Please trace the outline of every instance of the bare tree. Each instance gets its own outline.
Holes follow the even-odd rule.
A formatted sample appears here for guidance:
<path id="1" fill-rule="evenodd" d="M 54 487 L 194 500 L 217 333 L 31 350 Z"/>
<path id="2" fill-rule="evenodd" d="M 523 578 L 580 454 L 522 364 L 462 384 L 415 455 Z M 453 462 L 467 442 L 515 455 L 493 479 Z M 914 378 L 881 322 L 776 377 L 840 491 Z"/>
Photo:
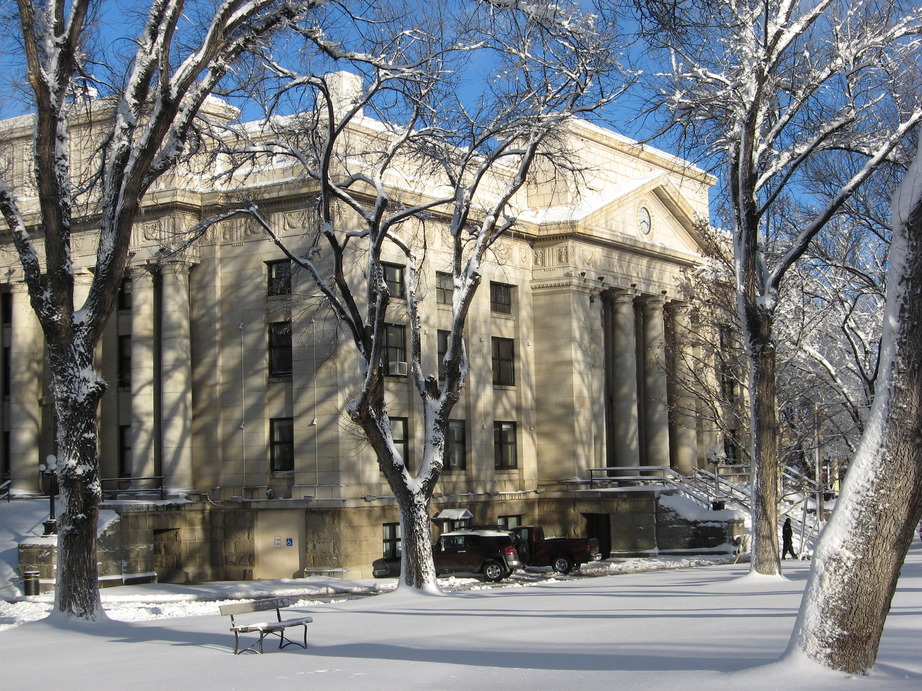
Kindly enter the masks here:
<path id="1" fill-rule="evenodd" d="M 641 26 L 652 46 L 668 58 L 670 66 L 660 83 L 656 105 L 665 107 L 684 135 L 684 141 L 722 168 L 728 218 L 733 234 L 738 305 L 748 355 L 752 438 L 753 550 L 752 571 L 763 574 L 781 573 L 777 523 L 779 466 L 775 322 L 783 280 L 813 241 L 848 201 L 896 151 L 922 117 L 918 95 L 901 93 L 901 85 L 913 83 L 918 64 L 922 11 L 914 3 L 892 2 L 856 5 L 846 0 L 814 0 L 810 2 L 755 3 L 733 0 L 717 3 L 693 0 L 686 2 L 636 2 L 642 13 Z M 823 196 L 811 195 L 807 170 L 815 162 L 853 172 Z M 795 226 L 778 210 L 793 205 L 801 210 Z"/>
<path id="2" fill-rule="evenodd" d="M 706 260 L 699 266 L 683 270 L 678 288 L 683 300 L 688 306 L 694 327 L 689 347 L 676 347 L 671 354 L 672 362 L 681 361 L 681 367 L 663 365 L 673 389 L 686 395 L 676 395 L 674 406 L 678 414 L 700 419 L 703 428 L 712 432 L 716 448 L 707 450 L 712 460 L 736 466 L 749 466 L 749 426 L 746 402 L 748 398 L 745 361 L 738 314 L 734 298 L 732 255 L 728 248 L 728 236 L 720 230 L 710 227 L 703 227 L 698 230 L 700 236 L 709 240 Z M 695 406 L 694 410 L 681 410 L 682 401 L 687 401 Z"/>
<path id="3" fill-rule="evenodd" d="M 437 589 L 431 549 L 430 499 L 443 467 L 449 416 L 459 397 L 468 369 L 464 335 L 465 321 L 496 242 L 516 226 L 516 200 L 535 164 L 564 173 L 572 158 L 562 136 L 570 119 L 600 107 L 612 98 L 603 88 L 615 65 L 611 55 L 612 38 L 576 9 L 548 3 L 470 3 L 453 9 L 380 3 L 377 14 L 357 24 L 353 45 L 335 44 L 314 33 L 305 36 L 329 57 L 331 66 L 350 71 L 323 76 L 270 65 L 269 72 L 283 84 L 286 97 L 302 94 L 310 107 L 301 115 L 270 120 L 247 147 L 256 154 L 295 160 L 317 189 L 318 234 L 307 228 L 299 246 L 284 246 L 287 255 L 310 275 L 348 333 L 359 357 L 361 387 L 347 406 L 348 416 L 362 429 L 399 504 L 402 530 L 402 583 L 417 589 Z M 416 459 L 403 458 L 396 445 L 385 396 L 387 321 L 406 323 L 408 373 L 424 414 L 421 451 Z M 432 264 L 430 242 L 445 249 L 436 268 L 450 277 L 451 319 L 437 373 L 429 368 L 421 331 L 420 302 L 432 287 L 423 280 Z M 404 281 L 396 283 L 386 274 L 388 257 L 404 266 Z M 254 207 L 250 213 L 283 245 L 270 220 Z"/>
<path id="4" fill-rule="evenodd" d="M 113 307 L 126 268 L 132 227 L 147 189 L 183 156 L 201 107 L 243 52 L 257 48 L 265 36 L 295 21 L 318 1 L 225 0 L 200 8 L 205 18 L 200 24 L 187 21 L 195 8 L 179 0 L 153 0 L 130 55 L 127 74 L 118 85 L 98 82 L 92 72 L 104 68 L 89 55 L 93 18 L 101 3 L 91 0 L 37 2 L 17 0 L 29 86 L 35 109 L 31 161 L 37 204 L 25 199 L 9 184 L 0 183 L 0 207 L 17 249 L 32 305 L 43 330 L 57 419 L 58 477 L 63 505 L 59 523 L 56 611 L 87 621 L 104 618 L 97 583 L 96 537 L 99 499 L 96 410 L 106 384 L 93 370 L 93 353 Z M 75 304 L 75 273 L 70 249 L 77 229 L 96 237 L 97 255 L 88 295 L 82 304 Z M 99 141 L 86 143 L 86 120 L 102 110 L 108 123 L 107 134 Z M 82 161 L 71 160 L 75 151 L 92 151 Z M 89 101 L 97 88 L 105 100 Z"/>
<path id="5" fill-rule="evenodd" d="M 813 561 L 811 573 L 789 648 L 789 654 L 801 654 L 826 667 L 854 674 L 865 674 L 875 662 L 880 639 L 901 568 L 922 513 L 922 444 L 918 435 L 922 422 L 922 353 L 917 330 L 922 316 L 922 147 L 893 200 L 893 228 L 879 374 L 871 414 L 832 517 L 824 531 Z"/>

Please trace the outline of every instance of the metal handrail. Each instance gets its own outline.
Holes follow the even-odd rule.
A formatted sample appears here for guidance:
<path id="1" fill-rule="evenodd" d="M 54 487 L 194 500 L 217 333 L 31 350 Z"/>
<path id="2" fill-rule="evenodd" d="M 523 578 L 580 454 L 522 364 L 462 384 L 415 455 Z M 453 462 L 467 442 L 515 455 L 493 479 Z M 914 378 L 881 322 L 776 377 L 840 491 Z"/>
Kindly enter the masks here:
<path id="1" fill-rule="evenodd" d="M 653 481 L 665 479 L 669 474 L 676 472 L 667 466 L 615 466 L 613 467 L 589 468 L 589 484 L 591 489 L 596 482 L 636 482 Z"/>
<path id="2" fill-rule="evenodd" d="M 129 495 L 148 495 L 155 492 L 161 501 L 164 497 L 163 476 L 138 476 L 136 477 L 101 478 L 100 483 L 102 488 L 103 496 L 112 499 L 116 497 L 120 494 Z M 110 489 L 106 489 L 106 483 L 128 483 L 129 487 L 117 487 Z M 137 483 L 147 483 L 151 486 L 137 486 Z"/>

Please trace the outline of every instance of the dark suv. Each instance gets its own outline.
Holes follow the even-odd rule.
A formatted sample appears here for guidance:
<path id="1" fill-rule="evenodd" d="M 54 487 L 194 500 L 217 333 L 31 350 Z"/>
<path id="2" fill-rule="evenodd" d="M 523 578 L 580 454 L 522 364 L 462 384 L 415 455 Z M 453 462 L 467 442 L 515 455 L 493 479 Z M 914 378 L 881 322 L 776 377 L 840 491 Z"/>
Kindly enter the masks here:
<path id="1" fill-rule="evenodd" d="M 492 530 L 461 530 L 443 534 L 433 547 L 433 556 L 437 574 L 442 575 L 461 573 L 481 575 L 488 581 L 500 581 L 522 566 L 513 543 L 513 538 L 508 532 Z M 373 564 L 373 573 L 375 577 L 399 576 L 401 559 L 378 559 Z"/>

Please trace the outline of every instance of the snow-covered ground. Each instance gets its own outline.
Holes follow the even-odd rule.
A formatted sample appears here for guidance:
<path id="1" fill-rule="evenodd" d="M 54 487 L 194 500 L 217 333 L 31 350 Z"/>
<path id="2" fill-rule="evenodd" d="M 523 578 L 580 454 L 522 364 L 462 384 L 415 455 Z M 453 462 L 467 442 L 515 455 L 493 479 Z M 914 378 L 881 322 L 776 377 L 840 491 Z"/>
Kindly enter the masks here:
<path id="1" fill-rule="evenodd" d="M 587 574 L 562 578 L 546 572 L 528 572 L 496 588 L 466 578 L 441 581 L 453 591 L 443 597 L 399 591 L 363 597 L 394 586 L 394 580 L 350 582 L 323 578 L 181 586 L 154 584 L 104 589 L 103 600 L 111 621 L 87 626 L 48 617 L 51 597 L 21 598 L 17 588 L 2 588 L 0 607 L 0 674 L 4 688 L 66 687 L 73 689 L 295 688 L 346 689 L 381 688 L 424 689 L 510 688 L 755 689 L 922 689 L 922 546 L 916 538 L 905 566 L 884 635 L 877 666 L 867 678 L 852 678 L 830 673 L 798 659 L 775 662 L 784 654 L 810 563 L 785 561 L 785 579 L 750 577 L 747 565 L 718 564 L 716 559 L 659 558 L 604 562 L 584 569 Z M 296 601 L 291 613 L 312 615 L 309 649 L 267 647 L 267 654 L 232 656 L 233 638 L 217 608 L 223 600 L 282 594 Z M 0 588 L 9 581 L 9 536 L 24 532 L 12 526 L 10 505 L 21 514 L 23 502 L 0 505 Z M 36 509 L 35 528 L 40 533 L 43 515 Z"/>

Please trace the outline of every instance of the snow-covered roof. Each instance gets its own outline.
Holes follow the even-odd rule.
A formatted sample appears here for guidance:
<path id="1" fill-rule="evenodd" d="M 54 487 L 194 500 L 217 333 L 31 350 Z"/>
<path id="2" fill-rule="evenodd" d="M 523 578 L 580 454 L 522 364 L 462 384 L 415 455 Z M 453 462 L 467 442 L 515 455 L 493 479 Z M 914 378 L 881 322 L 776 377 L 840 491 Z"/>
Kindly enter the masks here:
<path id="1" fill-rule="evenodd" d="M 473 514 L 466 508 L 453 508 L 451 509 L 443 509 L 433 520 L 437 521 L 448 520 L 464 520 L 473 518 Z"/>

